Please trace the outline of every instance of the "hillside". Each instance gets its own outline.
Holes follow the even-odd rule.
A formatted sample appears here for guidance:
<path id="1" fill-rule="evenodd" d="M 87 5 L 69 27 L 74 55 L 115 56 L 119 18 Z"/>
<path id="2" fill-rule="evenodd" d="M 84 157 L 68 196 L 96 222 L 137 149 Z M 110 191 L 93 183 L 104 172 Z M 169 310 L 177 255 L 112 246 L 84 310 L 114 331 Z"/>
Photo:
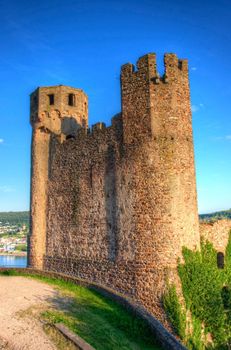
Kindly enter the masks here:
<path id="1" fill-rule="evenodd" d="M 203 221 L 213 221 L 222 219 L 226 218 L 227 219 L 231 219 L 231 209 L 228 210 L 220 211 L 212 213 L 207 214 L 203 214 L 199 215 L 200 220 Z"/>
<path id="2" fill-rule="evenodd" d="M 29 222 L 29 212 L 27 211 L 23 211 L 21 212 L 0 212 L 0 221 L 4 224 L 7 222 L 12 225 L 19 224 L 28 224 Z M 205 221 L 210 220 L 208 221 L 214 220 L 218 220 L 224 218 L 231 219 L 231 209 L 228 210 L 220 211 L 212 213 L 199 215 L 199 217 L 201 221 Z"/>
<path id="3" fill-rule="evenodd" d="M 29 212 L 27 211 L 23 211 L 21 212 L 0 212 L 0 222 L 3 224 L 8 223 L 11 225 L 25 224 L 28 225 L 29 223 Z"/>

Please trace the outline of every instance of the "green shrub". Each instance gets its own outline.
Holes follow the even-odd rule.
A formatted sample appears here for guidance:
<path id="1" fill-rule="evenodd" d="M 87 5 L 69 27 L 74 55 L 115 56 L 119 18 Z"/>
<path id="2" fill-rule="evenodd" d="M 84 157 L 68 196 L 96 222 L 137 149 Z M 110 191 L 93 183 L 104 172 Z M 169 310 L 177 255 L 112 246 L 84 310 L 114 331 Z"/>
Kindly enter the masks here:
<path id="1" fill-rule="evenodd" d="M 27 245 L 25 244 L 18 244 L 17 246 L 16 244 L 15 250 L 25 252 L 27 251 Z"/>
<path id="2" fill-rule="evenodd" d="M 164 307 L 173 326 L 176 333 L 179 337 L 183 339 L 185 338 L 186 324 L 186 314 L 182 308 L 182 307 L 178 299 L 175 286 L 169 286 L 168 289 L 163 298 L 163 301 Z"/>
<path id="3" fill-rule="evenodd" d="M 171 294 L 166 294 L 164 300 L 167 298 L 168 303 L 164 302 L 164 306 L 177 333 L 189 348 L 194 350 L 209 349 L 230 349 L 231 341 L 231 231 L 226 249 L 224 270 L 217 267 L 217 253 L 212 244 L 208 242 L 201 242 L 201 252 L 195 252 L 183 247 L 184 264 L 178 264 L 178 271 L 182 285 L 182 290 L 185 302 L 186 308 L 192 316 L 191 326 L 192 330 L 192 334 L 188 335 L 183 333 L 181 324 L 179 321 L 179 317 L 181 310 L 177 297 L 172 288 Z M 203 340 L 210 333 L 214 344 L 207 345 Z M 202 336 L 202 323 L 204 336 Z"/>

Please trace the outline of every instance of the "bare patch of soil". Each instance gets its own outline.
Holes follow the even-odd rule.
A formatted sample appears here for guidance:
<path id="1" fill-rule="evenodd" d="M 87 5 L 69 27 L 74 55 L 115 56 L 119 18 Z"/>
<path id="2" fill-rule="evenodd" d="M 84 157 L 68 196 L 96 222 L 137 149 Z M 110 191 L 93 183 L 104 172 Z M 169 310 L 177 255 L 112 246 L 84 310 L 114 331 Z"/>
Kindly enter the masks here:
<path id="1" fill-rule="evenodd" d="M 60 298 L 58 291 L 47 284 L 32 279 L 21 277 L 0 276 L 0 349 L 13 350 L 56 350 L 57 348 L 53 343 L 50 337 L 44 332 L 43 325 L 37 316 L 39 315 L 42 310 L 52 307 L 57 307 L 57 302 Z"/>

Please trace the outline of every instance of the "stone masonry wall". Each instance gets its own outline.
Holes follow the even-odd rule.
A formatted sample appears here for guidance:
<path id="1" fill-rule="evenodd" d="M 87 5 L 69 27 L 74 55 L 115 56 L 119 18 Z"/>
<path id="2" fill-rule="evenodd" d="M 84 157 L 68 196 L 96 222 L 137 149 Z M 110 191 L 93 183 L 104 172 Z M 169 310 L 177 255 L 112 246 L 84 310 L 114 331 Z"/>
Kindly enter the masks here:
<path id="1" fill-rule="evenodd" d="M 155 241 L 158 242 L 159 237 L 151 237 L 150 227 L 145 228 L 145 212 L 139 213 L 137 209 L 139 200 L 145 200 L 144 205 L 152 199 L 150 195 L 147 200 L 140 198 L 144 190 L 144 199 L 148 194 L 148 188 L 140 188 L 140 181 L 139 176 L 149 176 L 148 169 L 143 160 L 144 155 L 140 148 L 132 150 L 122 145 L 122 133 L 121 116 L 113 120 L 113 126 L 107 129 L 95 130 L 92 134 L 86 135 L 85 131 L 80 131 L 76 140 L 70 139 L 61 144 L 57 137 L 52 138 L 51 146 L 52 160 L 50 166 L 48 186 L 47 225 L 47 244 L 45 262 L 45 269 L 62 272 L 97 282 L 107 286 L 113 286 L 114 289 L 131 296 L 144 305 L 160 319 L 163 315 L 160 297 L 164 289 L 166 278 L 170 271 L 166 269 L 167 263 L 161 250 L 157 251 L 155 247 Z M 146 235 L 146 252 L 140 258 L 140 248 L 142 236 Z M 165 254 L 169 255 L 166 249 Z M 143 218 L 144 223 L 141 227 Z"/>
<path id="2" fill-rule="evenodd" d="M 49 146 L 50 134 L 41 129 L 34 129 L 33 131 L 31 153 L 32 162 L 31 175 L 31 199 L 30 222 L 30 232 L 32 233 L 29 238 L 29 254 L 28 259 L 31 266 L 35 266 L 41 270 L 43 267 L 43 259 L 46 246 L 46 220 L 47 198 L 47 187 L 49 155 Z"/>
<path id="3" fill-rule="evenodd" d="M 225 253 L 226 247 L 228 242 L 229 236 L 231 229 L 231 220 L 222 219 L 214 222 L 209 222 L 201 223 L 200 226 L 200 230 L 201 238 L 210 242 L 213 243 L 214 248 L 219 252 Z"/>
<path id="4" fill-rule="evenodd" d="M 162 321 L 166 322 L 162 307 L 161 299 L 168 279 L 178 283 L 176 267 L 178 258 L 182 257 L 182 245 L 194 249 L 199 248 L 200 242 L 197 207 L 193 146 L 187 62 L 171 54 L 165 55 L 165 73 L 163 77 L 159 77 L 156 67 L 155 54 L 149 54 L 139 59 L 136 68 L 128 63 L 121 68 L 122 113 L 113 118 L 111 126 L 107 128 L 101 123 L 96 124 L 91 131 L 84 125 L 80 128 L 71 128 L 72 138 L 59 127 L 52 130 L 53 125 L 48 123 L 46 114 L 33 126 L 49 134 L 47 157 L 48 165 L 42 176 L 46 187 L 45 195 L 46 211 L 32 212 L 46 223 L 46 234 L 41 237 L 44 243 L 34 244 L 39 234 L 39 219 L 38 230 L 31 231 L 31 262 L 38 250 L 43 251 L 43 269 L 62 272 L 102 284 L 128 295 L 144 306 Z M 32 173 L 32 182 L 37 183 L 37 174 Z M 32 209 L 36 196 L 32 187 Z M 37 158 L 40 159 L 39 152 L 43 151 L 38 149 Z M 60 124 L 64 115 L 60 113 Z M 47 102 L 47 90 L 44 96 Z M 82 114 L 82 103 L 79 107 Z M 33 157 L 32 164 L 37 159 Z"/>
<path id="5" fill-rule="evenodd" d="M 50 149 L 51 135 L 58 135 L 60 142 L 68 136 L 73 136 L 78 131 L 80 127 L 86 127 L 88 124 L 88 112 L 87 97 L 82 90 L 60 85 L 58 86 L 38 88 L 30 95 L 30 119 L 33 129 L 31 149 L 31 189 L 30 212 L 31 216 L 30 221 L 29 254 L 29 265 L 37 268 L 42 269 L 44 264 L 44 255 L 46 248 L 46 229 L 47 191 L 49 167 L 51 156 Z M 73 98 L 69 101 L 69 95 Z M 50 99 L 51 95 L 54 98 Z"/>

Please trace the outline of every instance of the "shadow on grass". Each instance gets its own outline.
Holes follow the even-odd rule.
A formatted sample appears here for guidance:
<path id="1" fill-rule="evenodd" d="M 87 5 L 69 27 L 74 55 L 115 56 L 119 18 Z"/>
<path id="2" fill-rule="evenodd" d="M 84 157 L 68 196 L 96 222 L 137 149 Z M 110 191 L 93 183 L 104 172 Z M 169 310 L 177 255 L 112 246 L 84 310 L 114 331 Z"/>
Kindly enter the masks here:
<path id="1" fill-rule="evenodd" d="M 58 279 L 35 275 L 29 275 L 12 270 L 8 271 L 4 271 L 3 275 L 12 276 L 20 276 L 34 278 L 39 281 L 48 283 L 53 286 L 58 290 L 52 297 L 48 297 L 47 300 L 50 304 L 52 308 L 42 313 L 42 318 L 52 324 L 62 322 L 69 328 L 98 350 L 153 350 L 160 350 L 161 348 L 157 345 L 152 333 L 147 324 L 142 320 L 134 316 L 120 305 L 106 297 L 101 295 L 97 292 L 70 282 L 66 282 L 62 280 Z"/>

